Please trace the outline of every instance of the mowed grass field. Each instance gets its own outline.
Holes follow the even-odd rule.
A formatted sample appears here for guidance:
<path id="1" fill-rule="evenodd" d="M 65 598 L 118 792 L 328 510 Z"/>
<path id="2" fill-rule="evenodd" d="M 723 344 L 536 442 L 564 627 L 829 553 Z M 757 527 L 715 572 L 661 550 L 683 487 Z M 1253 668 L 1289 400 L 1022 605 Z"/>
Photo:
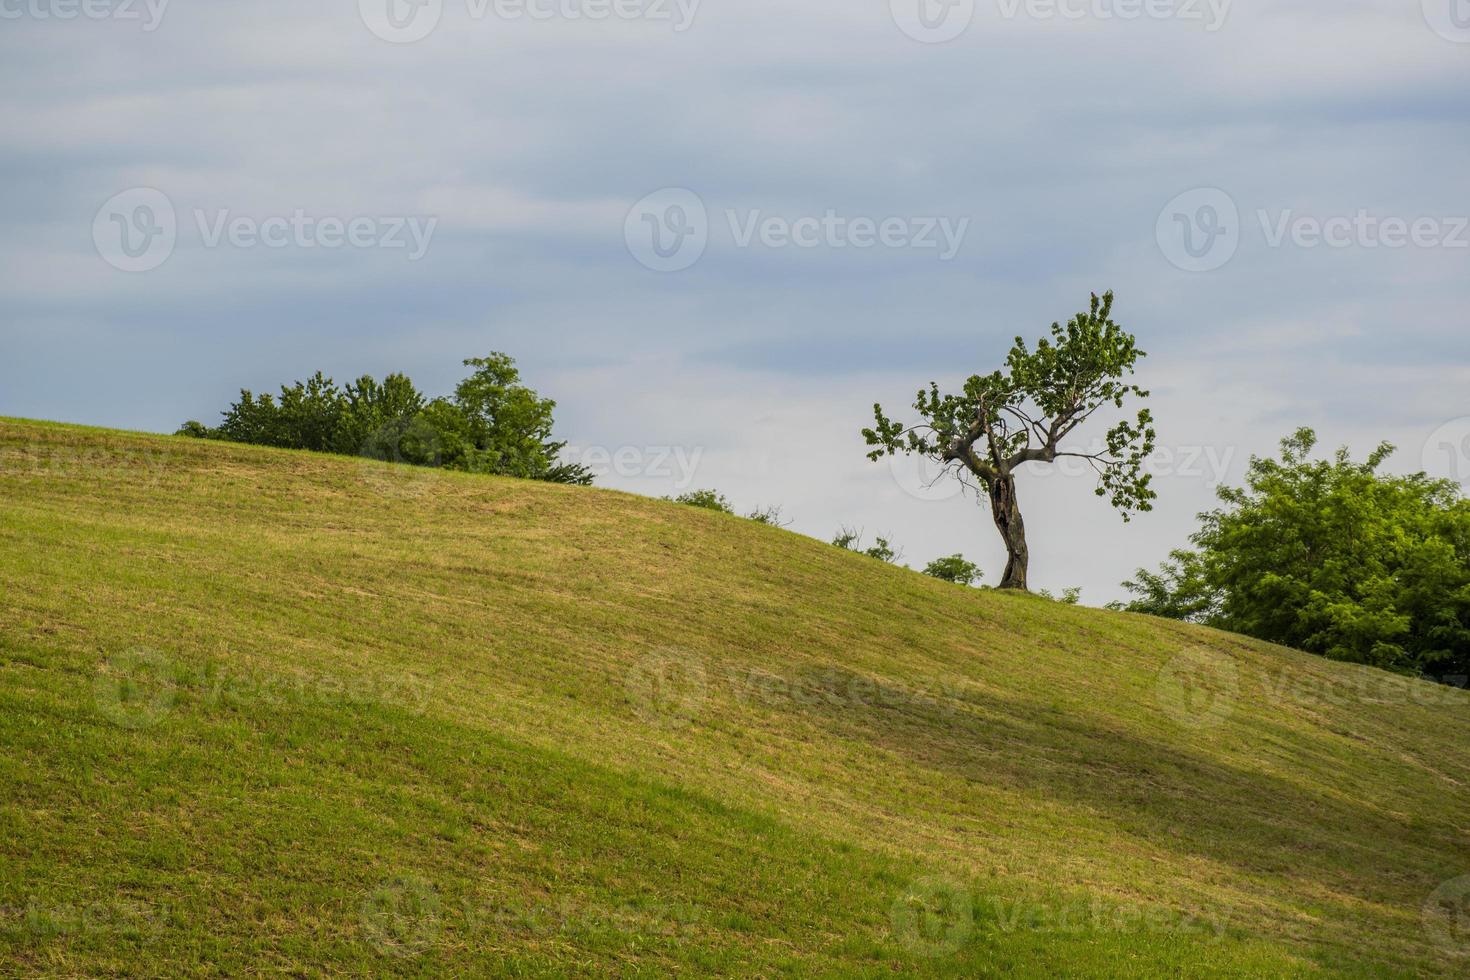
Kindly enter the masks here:
<path id="1" fill-rule="evenodd" d="M 368 461 L 0 419 L 0 973 L 7 975 L 317 975 L 1164 976 L 1465 975 L 1470 965 L 1470 695 L 1186 625 L 952 585 L 746 520 L 614 492 L 415 470 Z"/>

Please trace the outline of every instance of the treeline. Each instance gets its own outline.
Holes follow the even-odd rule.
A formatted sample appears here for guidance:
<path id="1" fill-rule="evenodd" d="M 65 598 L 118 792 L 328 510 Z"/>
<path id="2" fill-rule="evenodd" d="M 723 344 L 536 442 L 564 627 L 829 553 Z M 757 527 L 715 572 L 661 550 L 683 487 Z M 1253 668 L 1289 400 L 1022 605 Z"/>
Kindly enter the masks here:
<path id="1" fill-rule="evenodd" d="M 1420 475 L 1396 476 L 1377 472 L 1394 447 L 1383 443 L 1363 462 L 1354 462 L 1344 448 L 1329 458 L 1312 458 L 1316 434 L 1305 427 L 1282 442 L 1279 458 L 1251 458 L 1244 487 L 1220 489 L 1221 508 L 1199 515 L 1202 523 L 1189 548 L 1177 550 L 1156 572 L 1142 569 L 1125 585 L 1136 597 L 1121 608 L 1218 627 L 1335 659 L 1428 676 L 1461 684 L 1470 672 L 1470 504 L 1454 482 Z"/>
<path id="2" fill-rule="evenodd" d="M 590 484 L 593 476 L 585 467 L 557 459 L 565 443 L 552 439 L 554 402 L 522 384 L 512 357 L 494 351 L 487 357 L 462 362 L 474 371 L 457 385 L 452 396 L 429 399 L 402 373 L 389 374 L 380 382 L 367 375 L 340 388 L 319 371 L 307 380 L 281 386 L 279 397 L 242 390 L 239 400 L 230 405 L 216 428 L 191 420 L 178 429 L 180 435 L 261 445 L 359 456 L 414 465 L 581 485 Z"/>

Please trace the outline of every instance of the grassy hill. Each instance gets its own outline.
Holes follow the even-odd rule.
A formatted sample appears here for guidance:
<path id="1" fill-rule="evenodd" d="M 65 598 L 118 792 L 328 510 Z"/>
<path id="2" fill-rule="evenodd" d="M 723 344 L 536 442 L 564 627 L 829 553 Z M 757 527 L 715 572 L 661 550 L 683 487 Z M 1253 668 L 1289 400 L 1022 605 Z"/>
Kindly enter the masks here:
<path id="1" fill-rule="evenodd" d="M 1295 975 L 1464 973 L 1470 946 L 1463 913 L 1470 869 L 1470 695 L 1179 624 L 950 585 L 750 521 L 618 493 L 392 467 L 365 461 L 0 419 L 0 973 L 65 975 L 271 972 L 648 975 Z"/>

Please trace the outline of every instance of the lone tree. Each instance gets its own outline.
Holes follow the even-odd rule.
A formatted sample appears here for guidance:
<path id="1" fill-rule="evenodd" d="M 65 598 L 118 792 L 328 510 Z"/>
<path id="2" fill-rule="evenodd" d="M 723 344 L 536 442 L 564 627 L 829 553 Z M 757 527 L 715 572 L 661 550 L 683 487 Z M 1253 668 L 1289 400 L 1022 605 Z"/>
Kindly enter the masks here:
<path id="1" fill-rule="evenodd" d="M 1062 442 L 1105 405 L 1121 409 L 1127 396 L 1146 397 L 1149 393 L 1125 380 L 1144 353 L 1136 348 L 1135 338 L 1111 320 L 1113 294 L 1092 295 L 1089 311 L 1077 315 L 1065 326 L 1053 323 L 1050 339 L 1041 338 L 1033 352 L 1019 336 L 1006 358 L 1004 370 L 969 377 L 960 394 L 941 394 L 936 382 L 918 393 L 914 406 L 924 421 L 911 427 L 886 417 L 880 405 L 874 405 L 876 426 L 863 431 L 872 461 L 902 452 L 929 458 L 970 487 L 984 491 L 1009 556 L 999 588 L 1027 589 L 1028 548 L 1016 491 L 1016 471 L 1024 462 L 1051 463 L 1065 456 L 1085 460 L 1097 474 L 1096 495 L 1109 497 L 1126 522 L 1134 511 L 1149 511 L 1155 494 L 1141 465 L 1154 448 L 1155 434 L 1149 409 L 1141 408 L 1134 423 L 1124 418 L 1105 433 L 1104 447 L 1092 453 L 1063 448 Z"/>

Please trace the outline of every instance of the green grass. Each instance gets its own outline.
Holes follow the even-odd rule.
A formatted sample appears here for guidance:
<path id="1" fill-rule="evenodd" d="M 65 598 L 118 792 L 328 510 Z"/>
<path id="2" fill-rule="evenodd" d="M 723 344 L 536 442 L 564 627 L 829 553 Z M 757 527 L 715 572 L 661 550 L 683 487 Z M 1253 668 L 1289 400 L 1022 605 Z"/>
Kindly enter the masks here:
<path id="1" fill-rule="evenodd" d="M 1470 969 L 1469 882 L 1470 695 L 1175 623 L 951 585 L 746 520 L 618 493 L 389 467 L 374 462 L 0 419 L 0 974 L 722 975 L 1453 975 Z"/>

